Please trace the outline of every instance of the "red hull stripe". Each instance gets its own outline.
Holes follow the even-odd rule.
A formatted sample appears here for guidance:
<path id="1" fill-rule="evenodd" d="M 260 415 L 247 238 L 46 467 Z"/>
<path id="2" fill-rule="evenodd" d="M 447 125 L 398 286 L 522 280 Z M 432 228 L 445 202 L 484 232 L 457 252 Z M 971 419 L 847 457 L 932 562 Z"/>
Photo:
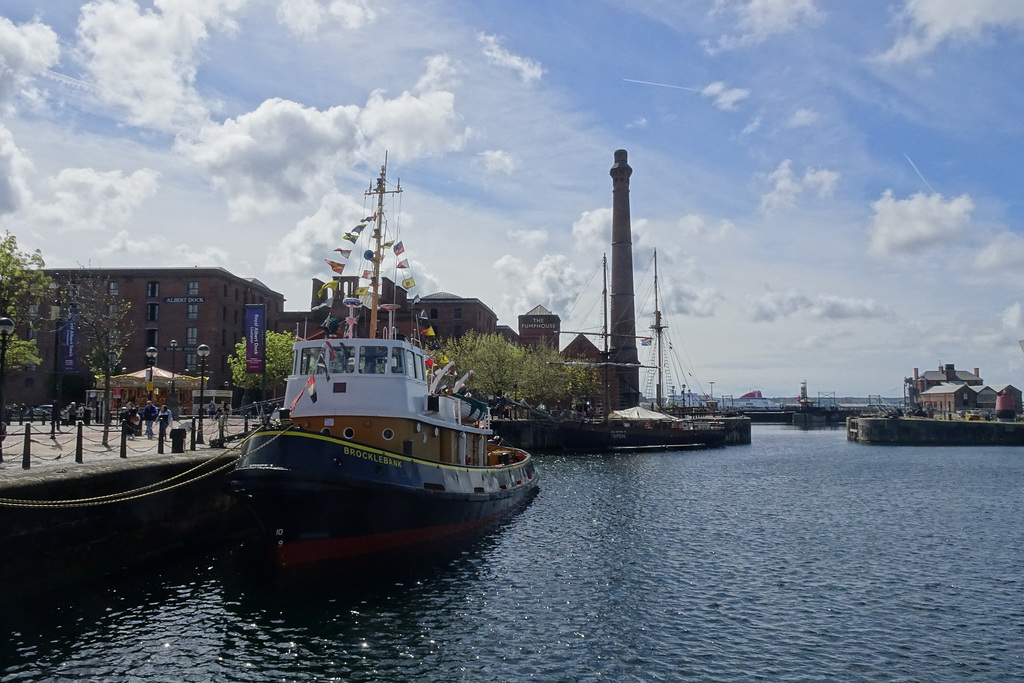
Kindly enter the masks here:
<path id="1" fill-rule="evenodd" d="M 299 565 L 314 562 L 359 557 L 392 551 L 429 542 L 468 531 L 491 521 L 503 513 L 491 517 L 442 526 L 416 528 L 399 531 L 353 537 L 286 542 L 274 548 L 274 554 L 277 565 L 283 567 Z"/>

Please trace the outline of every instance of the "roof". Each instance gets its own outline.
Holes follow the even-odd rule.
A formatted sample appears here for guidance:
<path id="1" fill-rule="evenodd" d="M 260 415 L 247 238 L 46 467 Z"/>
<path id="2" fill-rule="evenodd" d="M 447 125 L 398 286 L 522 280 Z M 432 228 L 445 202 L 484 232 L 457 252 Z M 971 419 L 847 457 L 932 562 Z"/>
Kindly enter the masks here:
<path id="1" fill-rule="evenodd" d="M 921 395 L 938 394 L 946 394 L 953 393 L 963 388 L 973 389 L 973 387 L 960 383 L 944 382 L 921 392 Z"/>
<path id="2" fill-rule="evenodd" d="M 542 305 L 538 304 L 538 305 L 524 315 L 532 315 L 536 316 L 541 315 L 548 316 L 555 315 L 547 309 Z"/>
<path id="3" fill-rule="evenodd" d="M 645 409 L 638 406 L 630 408 L 612 412 L 608 416 L 612 418 L 651 421 L 667 421 L 671 422 L 678 421 L 678 419 L 665 414 Z"/>

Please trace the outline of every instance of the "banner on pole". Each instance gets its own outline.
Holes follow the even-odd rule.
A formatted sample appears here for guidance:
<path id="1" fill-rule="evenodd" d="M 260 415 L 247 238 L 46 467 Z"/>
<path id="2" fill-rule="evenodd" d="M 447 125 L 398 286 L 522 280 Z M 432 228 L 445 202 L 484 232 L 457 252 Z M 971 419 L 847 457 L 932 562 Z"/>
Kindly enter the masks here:
<path id="1" fill-rule="evenodd" d="M 246 340 L 246 350 L 245 354 L 246 372 L 255 373 L 264 372 L 266 359 L 265 346 L 266 333 L 265 304 L 247 304 L 245 308 Z"/>
<path id="2" fill-rule="evenodd" d="M 72 310 L 61 328 L 60 337 L 60 372 L 74 373 L 77 369 L 78 310 Z"/>

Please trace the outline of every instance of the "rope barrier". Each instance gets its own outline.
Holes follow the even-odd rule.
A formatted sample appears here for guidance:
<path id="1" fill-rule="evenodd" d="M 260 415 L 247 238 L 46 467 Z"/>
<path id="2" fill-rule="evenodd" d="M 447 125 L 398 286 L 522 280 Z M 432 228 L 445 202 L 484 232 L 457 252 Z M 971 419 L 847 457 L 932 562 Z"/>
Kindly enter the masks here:
<path id="1" fill-rule="evenodd" d="M 183 487 L 197 482 L 233 467 L 243 456 L 239 454 L 210 471 L 172 485 L 168 484 L 200 470 L 215 460 L 208 460 L 165 480 L 124 492 L 87 498 L 56 501 L 0 498 L 0 507 L 37 508 L 72 508 L 89 507 L 133 500 Z M 255 453 L 274 442 L 293 427 L 289 427 L 282 430 L 274 437 L 250 452 Z M 225 456 L 241 449 L 247 442 L 248 438 L 226 451 Z"/>

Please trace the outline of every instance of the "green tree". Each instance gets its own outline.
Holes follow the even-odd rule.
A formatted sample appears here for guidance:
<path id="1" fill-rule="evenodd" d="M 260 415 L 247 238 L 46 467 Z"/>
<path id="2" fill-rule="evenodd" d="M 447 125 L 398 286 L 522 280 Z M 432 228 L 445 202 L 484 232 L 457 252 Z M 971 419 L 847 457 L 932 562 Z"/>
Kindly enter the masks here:
<path id="1" fill-rule="evenodd" d="M 102 404 L 107 410 L 111 404 L 112 376 L 120 373 L 122 358 L 136 330 L 128 316 L 131 308 L 130 300 L 110 293 L 108 278 L 87 269 L 83 268 L 68 274 L 67 279 L 56 283 L 58 299 L 66 310 L 65 315 L 77 310 L 79 338 L 88 366 L 95 376 L 103 377 L 104 388 Z M 103 446 L 108 446 L 110 421 L 105 419 L 102 440 Z"/>
<path id="2" fill-rule="evenodd" d="M 271 390 L 283 388 L 287 377 L 291 372 L 292 366 L 294 335 L 288 332 L 277 332 L 267 331 L 266 336 L 266 387 Z M 234 385 L 246 389 L 261 389 L 263 385 L 263 373 L 246 373 L 245 364 L 246 343 L 244 339 L 235 345 L 235 352 L 228 359 Z"/>
<path id="3" fill-rule="evenodd" d="M 500 393 L 535 404 L 544 403 L 549 406 L 560 402 L 567 403 L 582 398 L 592 398 L 596 384 L 596 375 L 592 369 L 568 366 L 556 349 L 546 345 L 521 347 L 496 334 L 483 335 L 471 331 L 457 339 L 447 340 L 442 348 L 443 356 L 455 362 L 456 375 L 460 376 L 471 370 L 475 373 L 469 384 L 477 395 L 490 396 Z"/>
<path id="4" fill-rule="evenodd" d="M 19 250 L 16 237 L 8 231 L 0 242 L 0 315 L 12 318 L 18 326 L 28 323 L 31 327 L 39 316 L 40 304 L 45 300 L 49 289 L 50 280 L 43 271 L 45 264 L 40 251 L 26 253 Z M 12 338 L 9 343 L 6 358 L 8 368 L 18 368 L 30 364 L 40 364 L 41 360 L 35 340 Z"/>

